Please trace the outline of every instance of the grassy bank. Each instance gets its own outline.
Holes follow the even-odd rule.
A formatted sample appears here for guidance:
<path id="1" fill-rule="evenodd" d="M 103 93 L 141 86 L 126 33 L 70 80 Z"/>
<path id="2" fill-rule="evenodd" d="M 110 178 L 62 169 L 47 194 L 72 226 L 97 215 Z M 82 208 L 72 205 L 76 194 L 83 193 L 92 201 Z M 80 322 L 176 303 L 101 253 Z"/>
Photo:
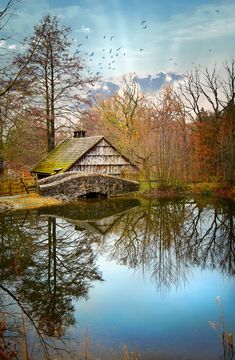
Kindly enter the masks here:
<path id="1" fill-rule="evenodd" d="M 141 185 L 139 195 L 145 198 L 161 198 L 184 197 L 192 196 L 195 197 L 205 197 L 205 196 L 209 197 L 213 197 L 232 200 L 235 201 L 235 186 L 229 187 L 224 183 L 218 182 L 206 182 L 183 184 L 178 184 L 170 186 L 165 186 L 159 185 L 155 183 L 151 184 L 142 181 Z"/>
<path id="2" fill-rule="evenodd" d="M 25 209 L 34 209 L 47 206 L 57 205 L 62 203 L 63 202 L 59 200 L 54 198 L 47 197 L 43 197 L 36 193 L 31 193 L 33 194 L 21 195 L 10 196 L 4 197 L 0 197 L 0 212 L 1 212 L 12 209 L 12 210 Z"/>

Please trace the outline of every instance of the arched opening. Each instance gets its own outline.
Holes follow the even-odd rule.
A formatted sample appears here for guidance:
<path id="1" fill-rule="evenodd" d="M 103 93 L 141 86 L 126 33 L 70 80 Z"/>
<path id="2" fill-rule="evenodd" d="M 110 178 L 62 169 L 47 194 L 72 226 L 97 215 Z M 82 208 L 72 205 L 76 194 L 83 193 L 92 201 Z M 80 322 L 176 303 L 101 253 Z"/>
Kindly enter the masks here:
<path id="1" fill-rule="evenodd" d="M 81 196 L 80 198 L 87 199 L 102 199 L 107 198 L 107 194 L 100 193 L 96 192 L 91 192 L 87 193 Z"/>

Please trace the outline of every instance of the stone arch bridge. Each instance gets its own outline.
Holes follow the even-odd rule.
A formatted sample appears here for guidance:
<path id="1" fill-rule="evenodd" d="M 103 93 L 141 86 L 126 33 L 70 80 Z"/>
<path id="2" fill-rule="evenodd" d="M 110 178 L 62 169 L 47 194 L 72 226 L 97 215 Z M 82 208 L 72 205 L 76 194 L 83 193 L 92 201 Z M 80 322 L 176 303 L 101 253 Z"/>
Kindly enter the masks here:
<path id="1" fill-rule="evenodd" d="M 45 178 L 39 181 L 39 193 L 43 196 L 51 196 L 59 199 L 66 200 L 72 200 L 77 198 L 86 197 L 91 197 L 99 195 L 107 196 L 107 197 L 111 196 L 120 195 L 139 190 L 139 183 L 135 181 L 124 179 L 120 177 L 108 175 L 98 174 L 86 174 L 79 172 L 68 172 L 63 174 L 59 174 Z"/>

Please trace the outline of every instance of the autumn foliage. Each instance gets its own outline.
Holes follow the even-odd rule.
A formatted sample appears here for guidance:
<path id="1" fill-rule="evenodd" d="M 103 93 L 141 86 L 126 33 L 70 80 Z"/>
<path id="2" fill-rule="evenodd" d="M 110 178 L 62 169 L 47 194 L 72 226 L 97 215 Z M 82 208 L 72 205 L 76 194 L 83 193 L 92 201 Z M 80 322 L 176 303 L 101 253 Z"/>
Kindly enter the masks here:
<path id="1" fill-rule="evenodd" d="M 140 169 L 140 178 L 150 183 L 157 182 L 162 186 L 179 186 L 183 183 L 215 180 L 224 181 L 229 185 L 233 184 L 235 175 L 235 60 L 224 64 L 219 71 L 215 65 L 212 69 L 198 67 L 184 76 L 184 81 L 173 88 L 165 87 L 155 96 L 142 93 L 134 77 L 124 78 L 122 88 L 110 97 L 97 97 L 95 103 L 89 96 L 91 87 L 99 79 L 85 76 L 86 63 L 76 53 L 71 55 L 70 29 L 61 24 L 59 18 L 46 15 L 36 27 L 33 34 L 25 40 L 25 51 L 14 58 L 7 69 L 12 69 L 13 74 L 7 75 L 4 68 L 0 69 L 0 85 L 3 90 L 0 94 L 0 174 L 3 173 L 5 163 L 15 162 L 32 167 L 47 151 L 51 151 L 55 145 L 78 128 L 84 127 L 88 135 L 104 135 L 118 148 L 121 153 L 132 160 Z"/>

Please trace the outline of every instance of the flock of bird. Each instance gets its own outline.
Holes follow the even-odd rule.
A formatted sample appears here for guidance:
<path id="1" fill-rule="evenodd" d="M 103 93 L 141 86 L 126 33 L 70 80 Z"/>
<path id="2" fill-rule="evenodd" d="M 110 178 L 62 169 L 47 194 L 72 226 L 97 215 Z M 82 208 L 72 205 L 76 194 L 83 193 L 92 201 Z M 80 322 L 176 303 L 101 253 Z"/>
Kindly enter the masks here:
<path id="1" fill-rule="evenodd" d="M 100 60 L 98 64 L 98 71 L 95 72 L 90 69 L 88 72 L 89 75 L 94 75 L 98 76 L 101 74 L 102 70 L 109 70 L 113 71 L 116 70 L 116 66 L 118 58 L 127 56 L 126 55 L 126 51 L 120 46 L 117 48 L 114 47 L 112 43 L 115 36 L 113 35 L 109 36 L 107 35 L 103 35 L 103 40 L 106 41 L 106 46 L 102 48 L 102 55 Z M 87 44 L 79 43 L 77 46 L 75 53 L 78 55 L 84 55 L 86 56 L 88 61 L 92 62 L 96 55 L 99 55 L 94 51 L 90 52 L 86 51 L 82 51 L 83 46 Z M 142 20 L 140 24 L 143 30 L 147 30 L 147 22 L 146 20 Z M 144 52 L 144 49 L 140 47 L 139 52 L 142 53 Z M 89 35 L 85 35 L 85 40 L 89 40 Z"/>
<path id="2" fill-rule="evenodd" d="M 88 70 L 88 75 L 101 76 L 102 70 L 106 70 L 115 71 L 118 59 L 122 57 L 126 56 L 126 51 L 120 45 L 117 49 L 113 46 L 113 39 L 116 37 L 113 35 L 103 35 L 103 40 L 106 42 L 105 47 L 102 48 L 102 55 L 96 64 L 98 67 L 97 71 Z M 92 51 L 90 52 L 86 51 L 82 51 L 82 47 L 87 44 L 79 43 L 75 52 L 78 56 L 78 54 L 85 55 L 88 61 L 92 64 L 93 60 L 99 58 L 100 54 L 98 54 L 98 51 Z M 148 29 L 148 25 L 146 20 L 142 20 L 140 23 L 140 27 L 144 30 Z M 169 58 L 168 61 L 173 63 L 176 67 L 177 64 L 173 58 Z M 144 53 L 144 48 L 139 48 L 139 53 L 142 54 Z M 85 40 L 89 40 L 89 35 L 85 35 Z M 214 11 L 218 14 L 220 12 L 219 8 Z M 211 53 L 213 49 L 209 49 L 208 52 Z"/>

